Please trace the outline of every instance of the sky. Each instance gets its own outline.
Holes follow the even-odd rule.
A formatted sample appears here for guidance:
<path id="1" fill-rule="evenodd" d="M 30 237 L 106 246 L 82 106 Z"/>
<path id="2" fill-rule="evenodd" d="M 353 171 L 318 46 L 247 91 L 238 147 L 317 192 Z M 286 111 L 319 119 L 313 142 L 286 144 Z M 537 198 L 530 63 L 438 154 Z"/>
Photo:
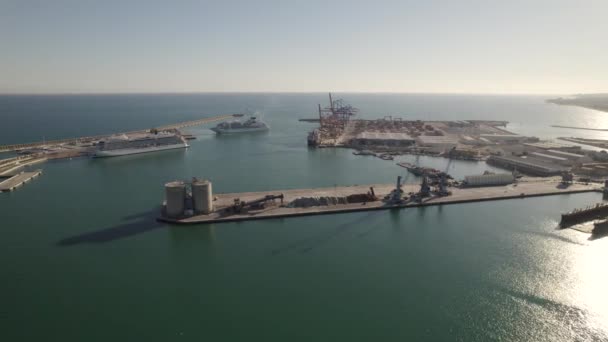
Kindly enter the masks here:
<path id="1" fill-rule="evenodd" d="M 567 94 L 608 92 L 608 1 L 563 0 L 459 1 L 356 1 L 264 1 L 179 1 L 0 0 L 0 93 L 259 92 L 366 92 L 534 94 Z"/>

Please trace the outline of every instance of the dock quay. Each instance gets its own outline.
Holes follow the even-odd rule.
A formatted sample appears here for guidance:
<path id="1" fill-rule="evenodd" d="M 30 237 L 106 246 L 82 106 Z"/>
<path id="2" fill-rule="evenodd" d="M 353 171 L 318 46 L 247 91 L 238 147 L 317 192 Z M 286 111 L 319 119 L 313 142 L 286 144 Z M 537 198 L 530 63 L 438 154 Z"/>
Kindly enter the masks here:
<path id="1" fill-rule="evenodd" d="M 382 200 L 390 197 L 395 191 L 395 184 L 374 184 L 312 189 L 298 189 L 237 193 L 214 194 L 211 206 L 206 207 L 214 209 L 207 214 L 195 214 L 191 216 L 178 218 L 169 218 L 164 213 L 156 220 L 167 223 L 182 225 L 279 218 L 314 215 L 333 214 L 378 210 L 396 209 L 510 199 L 518 199 L 531 197 L 592 192 L 601 192 L 602 187 L 597 184 L 574 183 L 565 187 L 558 181 L 539 178 L 531 178 L 515 185 L 467 188 L 451 187 L 449 196 L 434 195 L 420 199 L 410 196 L 408 200 L 396 203 Z M 420 184 L 404 184 L 401 188 L 402 194 L 415 194 L 420 188 Z M 246 204 L 257 204 L 244 211 L 230 210 L 239 203 Z M 359 199 L 352 203 L 343 199 L 358 196 Z M 377 198 L 374 200 L 366 200 L 366 194 Z M 273 198 L 281 198 L 281 203 L 276 202 Z"/>
<path id="2" fill-rule="evenodd" d="M 608 204 L 598 203 L 596 205 L 581 209 L 577 209 L 571 212 L 567 213 L 561 215 L 561 219 L 560 226 L 565 227 L 571 226 L 576 224 L 601 218 L 606 218 L 608 215 Z"/>
<path id="3" fill-rule="evenodd" d="M 50 146 L 86 144 L 107 138 L 113 135 L 122 134 L 135 134 L 148 132 L 147 128 L 146 130 L 142 130 L 127 132 L 119 132 L 111 134 L 70 138 L 54 140 L 25 143 L 0 146 L 0 152 L 19 151 L 17 150 L 27 149 L 42 148 Z M 220 121 L 224 121 L 234 117 L 239 117 L 243 114 L 228 114 L 222 115 L 195 120 L 183 122 L 156 127 L 157 130 L 166 130 L 179 129 L 216 122 Z"/>
<path id="4" fill-rule="evenodd" d="M 572 129 L 581 130 L 600 131 L 608 131 L 608 129 L 600 128 L 581 127 L 571 126 L 555 125 L 551 125 L 551 127 L 559 128 Z"/>
<path id="5" fill-rule="evenodd" d="M 37 170 L 32 172 L 23 172 L 13 176 L 5 180 L 0 182 L 0 192 L 8 192 L 12 191 L 18 187 L 19 187 L 30 180 L 42 174 L 42 170 Z"/>
<path id="6" fill-rule="evenodd" d="M 11 176 L 19 173 L 22 168 L 32 165 L 44 162 L 48 159 L 46 157 L 28 156 L 20 156 L 18 157 L 10 158 L 8 159 L 0 160 L 0 177 L 5 176 Z"/>
<path id="7" fill-rule="evenodd" d="M 588 139 L 584 138 L 564 137 L 560 137 L 557 139 L 561 140 L 578 144 L 591 146 L 606 149 L 608 148 L 608 140 L 602 139 Z"/>
<path id="8" fill-rule="evenodd" d="M 167 125 L 158 127 L 157 129 L 160 130 L 183 129 L 184 128 L 195 126 L 216 122 L 220 121 L 224 121 L 236 117 L 240 117 L 244 114 L 227 114 L 225 115 L 221 115 L 202 119 L 196 120 Z M 138 132 L 143 132 L 142 130 Z"/>

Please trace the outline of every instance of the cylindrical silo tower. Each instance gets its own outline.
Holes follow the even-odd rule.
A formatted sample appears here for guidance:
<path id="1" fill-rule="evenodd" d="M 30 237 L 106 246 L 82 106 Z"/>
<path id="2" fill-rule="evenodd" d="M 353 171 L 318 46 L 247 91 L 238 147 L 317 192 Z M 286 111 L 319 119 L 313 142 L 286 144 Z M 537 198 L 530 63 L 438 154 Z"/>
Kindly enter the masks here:
<path id="1" fill-rule="evenodd" d="M 213 210 L 212 183 L 207 180 L 199 180 L 195 179 L 192 183 L 192 193 L 193 205 L 195 214 L 210 214 Z"/>
<path id="2" fill-rule="evenodd" d="M 181 181 L 174 181 L 165 184 L 166 206 L 166 213 L 167 217 L 172 218 L 177 218 L 183 216 L 185 209 L 186 190 L 185 183 Z"/>

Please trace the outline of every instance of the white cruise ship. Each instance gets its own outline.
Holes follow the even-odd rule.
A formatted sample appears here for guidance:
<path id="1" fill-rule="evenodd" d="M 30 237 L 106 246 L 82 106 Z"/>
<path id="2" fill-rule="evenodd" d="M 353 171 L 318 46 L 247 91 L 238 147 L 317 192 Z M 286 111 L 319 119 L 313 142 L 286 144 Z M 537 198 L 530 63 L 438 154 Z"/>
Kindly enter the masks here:
<path id="1" fill-rule="evenodd" d="M 151 133 L 128 135 L 120 135 L 111 137 L 98 143 L 94 157 L 111 157 L 152 152 L 174 149 L 185 148 L 189 147 L 184 138 L 180 134 L 169 132 L 157 132 Z"/>
<path id="2" fill-rule="evenodd" d="M 231 134 L 235 133 L 256 132 L 265 131 L 269 130 L 269 126 L 265 123 L 259 120 L 258 121 L 256 117 L 252 117 L 244 122 L 238 121 L 239 120 L 224 122 L 219 124 L 215 127 L 210 129 L 219 134 Z"/>

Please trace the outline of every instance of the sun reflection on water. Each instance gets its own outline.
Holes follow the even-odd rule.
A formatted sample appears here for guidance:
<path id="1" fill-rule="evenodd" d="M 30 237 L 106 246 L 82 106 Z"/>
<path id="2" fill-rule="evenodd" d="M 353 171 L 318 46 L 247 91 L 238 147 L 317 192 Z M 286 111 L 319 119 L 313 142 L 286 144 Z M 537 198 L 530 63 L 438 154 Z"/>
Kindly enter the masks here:
<path id="1" fill-rule="evenodd" d="M 500 295 L 490 301 L 499 309 L 512 304 L 511 312 L 518 312 L 514 315 L 500 317 L 501 321 L 517 326 L 518 338 L 529 340 L 558 341 L 583 340 L 608 340 L 608 292 L 605 288 L 608 284 L 608 271 L 605 266 L 608 255 L 608 238 L 591 240 L 589 234 L 570 229 L 557 229 L 558 222 L 552 219 L 542 219 L 516 230 L 517 246 L 507 252 L 517 254 L 514 259 L 506 258 L 501 268 L 488 275 Z"/>
<path id="2" fill-rule="evenodd" d="M 576 279 L 575 285 L 572 291 L 575 300 L 588 311 L 588 325 L 594 330 L 603 331 L 606 336 L 608 336 L 608 269 L 605 264 L 608 260 L 608 237 L 594 240 L 589 245 L 579 249 L 571 256 L 573 261 L 571 270 L 574 274 Z"/>

